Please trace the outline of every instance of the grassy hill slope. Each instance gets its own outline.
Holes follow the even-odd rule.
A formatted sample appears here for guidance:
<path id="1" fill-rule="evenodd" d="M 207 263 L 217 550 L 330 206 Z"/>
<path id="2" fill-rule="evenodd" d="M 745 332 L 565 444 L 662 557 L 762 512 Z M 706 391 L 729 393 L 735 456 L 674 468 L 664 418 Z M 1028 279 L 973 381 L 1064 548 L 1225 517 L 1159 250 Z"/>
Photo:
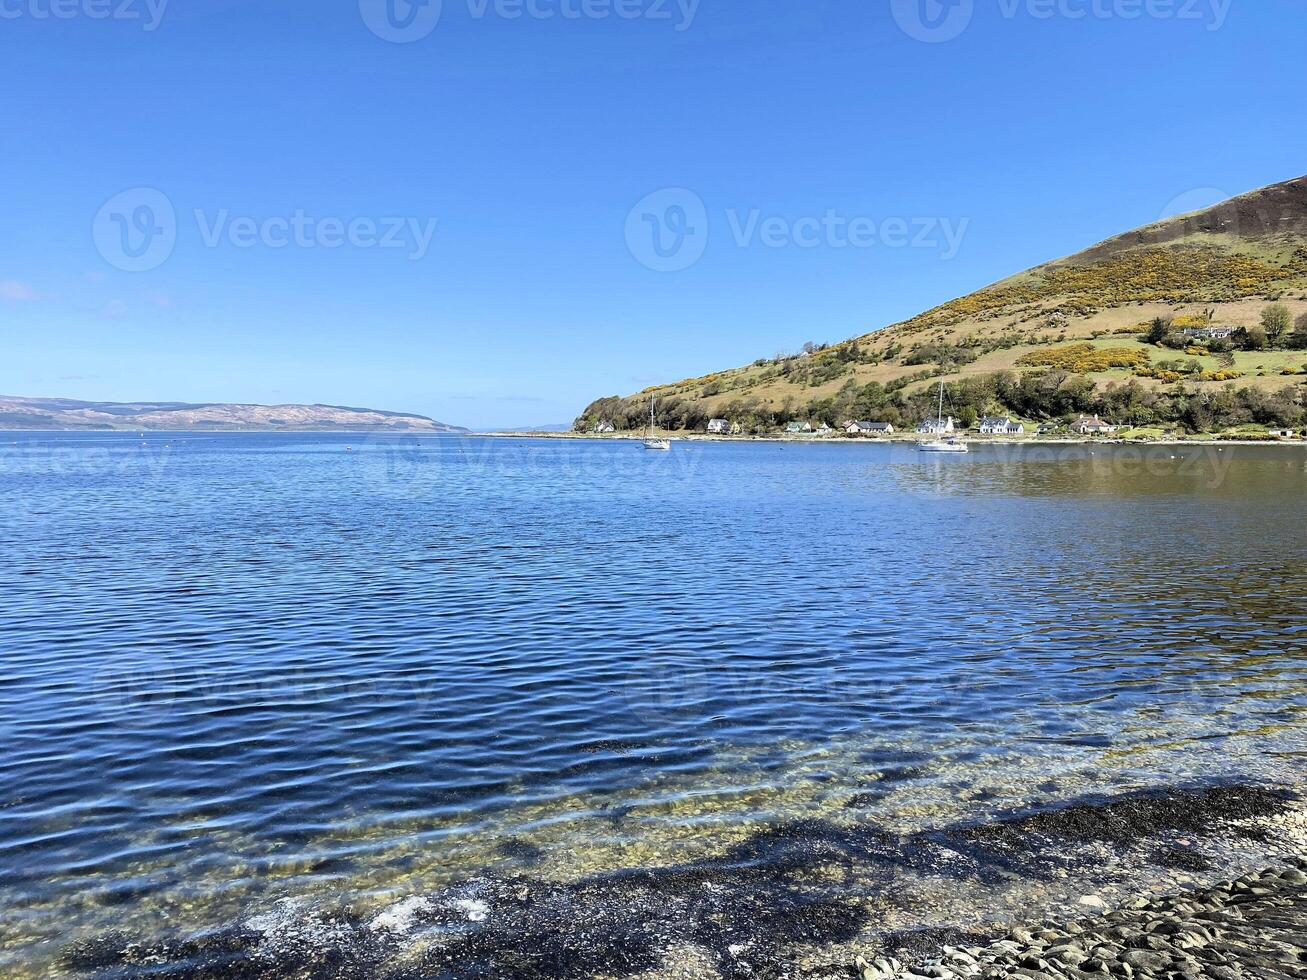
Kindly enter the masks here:
<path id="1" fill-rule="evenodd" d="M 1144 366 L 1072 369 L 1072 384 L 1089 383 L 1090 395 L 1067 402 L 1089 408 L 1114 385 L 1143 389 L 1132 398 L 1160 404 L 1181 396 L 1209 398 L 1231 381 L 1268 397 L 1307 377 L 1307 351 L 1291 349 L 1287 335 L 1275 349 L 1222 352 L 1192 347 L 1178 351 L 1143 342 L 1151 322 L 1160 317 L 1173 321 L 1175 330 L 1202 325 L 1256 327 L 1268 302 L 1284 303 L 1295 320 L 1307 315 L 1307 176 L 1251 192 L 1206 210 L 1145 226 L 942 304 L 911 319 L 799 356 L 771 359 L 596 402 L 577 420 L 577 428 L 588 428 L 602 418 L 633 427 L 652 393 L 666 408 L 665 424 L 672 428 L 699 428 L 708 416 L 730 417 L 756 432 L 795 418 L 838 424 L 844 412 L 896 409 L 902 417 L 918 410 L 917 395 L 945 379 L 955 408 L 970 403 L 977 411 L 1013 409 L 994 377 L 1006 374 L 1008 383 L 1048 381 L 1049 366 L 1029 363 L 1040 349 L 1077 343 L 1142 352 Z M 874 397 L 858 398 L 870 384 Z M 881 400 L 875 386 L 888 390 Z M 1168 418 L 1164 405 L 1155 414 Z"/>

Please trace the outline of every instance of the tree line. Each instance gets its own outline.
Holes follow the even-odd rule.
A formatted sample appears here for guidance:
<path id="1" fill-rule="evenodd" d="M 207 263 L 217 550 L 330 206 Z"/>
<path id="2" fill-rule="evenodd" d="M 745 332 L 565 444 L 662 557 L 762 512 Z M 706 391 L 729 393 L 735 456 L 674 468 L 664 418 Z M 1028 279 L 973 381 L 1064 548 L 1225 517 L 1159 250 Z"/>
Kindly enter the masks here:
<path id="1" fill-rule="evenodd" d="M 1194 433 L 1250 424 L 1298 428 L 1305 422 L 1301 385 L 1273 391 L 1231 384 L 1213 390 L 1180 384 L 1161 389 L 1148 387 L 1134 380 L 1097 386 L 1092 379 L 1068 371 L 1053 369 L 1034 373 L 1003 372 L 966 378 L 945 385 L 946 412 L 972 427 L 981 415 L 1006 414 L 1027 419 L 1057 421 L 1092 413 L 1115 423 L 1130 426 L 1173 425 Z M 711 416 L 728 419 L 745 433 L 760 434 L 774 431 L 796 420 L 835 427 L 850 419 L 890 422 L 897 428 L 913 427 L 936 411 L 938 392 L 929 385 L 911 392 L 904 389 L 919 377 L 906 377 L 887 384 L 848 382 L 834 394 L 805 401 L 790 397 L 776 406 L 747 395 L 725 402 L 710 413 L 701 400 L 671 396 L 657 402 L 658 426 L 669 430 L 704 431 Z M 638 431 L 648 422 L 648 400 L 613 396 L 592 402 L 575 422 L 575 431 L 591 431 L 602 421 L 621 431 Z"/>

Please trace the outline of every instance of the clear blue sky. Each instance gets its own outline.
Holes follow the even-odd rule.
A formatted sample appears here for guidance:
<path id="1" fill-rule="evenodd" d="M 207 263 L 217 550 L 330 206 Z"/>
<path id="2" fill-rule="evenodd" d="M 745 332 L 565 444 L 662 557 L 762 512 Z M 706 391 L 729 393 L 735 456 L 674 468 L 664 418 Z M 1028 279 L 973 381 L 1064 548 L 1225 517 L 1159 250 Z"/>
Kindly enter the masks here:
<path id="1" fill-rule="evenodd" d="M 700 0 L 693 12 L 669 0 L 534 0 L 536 16 L 506 0 L 444 0 L 442 7 L 381 9 L 384 0 L 170 0 L 157 22 L 147 0 L 0 0 L 2 223 L 0 242 L 0 393 L 105 399 L 341 403 L 413 411 L 472 427 L 569 421 L 589 400 L 880 327 L 1016 271 L 1158 217 L 1178 200 L 1195 205 L 1307 172 L 1307 77 L 1302 70 L 1307 11 L 1299 0 L 958 0 L 952 8 L 911 0 Z M 376 247 L 357 225 L 354 245 L 275 247 L 294 214 L 329 220 L 411 218 L 394 248 Z M 175 211 L 175 242 L 165 233 L 134 272 L 113 243 L 163 226 L 141 218 L 130 188 L 155 189 Z M 649 220 L 662 223 L 664 252 L 686 222 L 693 232 L 685 269 L 660 269 Z M 920 221 L 936 222 L 917 248 L 897 240 L 896 217 L 917 237 Z M 857 248 L 820 219 L 863 222 Z M 636 211 L 636 203 L 663 187 L 692 191 Z M 703 202 L 701 214 L 666 210 L 683 200 Z M 436 229 L 422 257 L 419 233 L 434 218 Z M 950 248 L 939 229 L 964 232 Z"/>

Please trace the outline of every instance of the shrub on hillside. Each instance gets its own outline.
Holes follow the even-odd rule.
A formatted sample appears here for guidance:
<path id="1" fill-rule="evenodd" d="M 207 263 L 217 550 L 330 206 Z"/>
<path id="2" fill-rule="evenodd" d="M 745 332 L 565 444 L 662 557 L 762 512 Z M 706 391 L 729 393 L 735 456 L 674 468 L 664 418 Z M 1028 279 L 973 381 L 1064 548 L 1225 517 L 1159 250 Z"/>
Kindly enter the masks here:
<path id="1" fill-rule="evenodd" d="M 1097 348 L 1090 344 L 1082 343 L 1052 348 L 1048 350 L 1030 352 L 1017 359 L 1017 365 L 1024 367 L 1052 367 L 1076 373 L 1088 373 L 1120 368 L 1130 369 L 1147 366 L 1149 362 L 1149 354 L 1145 351 L 1128 348 Z"/>

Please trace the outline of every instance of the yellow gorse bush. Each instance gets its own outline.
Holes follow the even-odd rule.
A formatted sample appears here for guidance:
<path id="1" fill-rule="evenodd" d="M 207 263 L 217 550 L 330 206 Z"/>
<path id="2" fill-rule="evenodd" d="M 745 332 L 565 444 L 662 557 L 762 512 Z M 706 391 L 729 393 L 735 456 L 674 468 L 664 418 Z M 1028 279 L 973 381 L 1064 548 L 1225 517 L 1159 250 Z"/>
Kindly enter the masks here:
<path id="1" fill-rule="evenodd" d="M 1097 348 L 1087 343 L 1078 343 L 1041 351 L 1032 351 L 1020 357 L 1016 362 L 1019 367 L 1052 367 L 1076 373 L 1088 373 L 1120 368 L 1134 369 L 1147 366 L 1151 361 L 1146 351 L 1129 348 Z"/>
<path id="2" fill-rule="evenodd" d="M 1018 279 L 1000 283 L 926 311 L 904 324 L 910 329 L 953 324 L 965 318 L 995 316 L 1038 304 L 1058 303 L 1058 311 L 1082 315 L 1130 303 L 1164 302 L 1171 303 L 1221 302 L 1269 293 L 1307 276 L 1307 249 L 1298 248 L 1283 265 L 1207 245 L 1187 244 L 1167 247 L 1137 248 L 1097 263 L 1048 265 Z M 1192 316 L 1182 325 L 1205 325 L 1204 317 Z"/>

